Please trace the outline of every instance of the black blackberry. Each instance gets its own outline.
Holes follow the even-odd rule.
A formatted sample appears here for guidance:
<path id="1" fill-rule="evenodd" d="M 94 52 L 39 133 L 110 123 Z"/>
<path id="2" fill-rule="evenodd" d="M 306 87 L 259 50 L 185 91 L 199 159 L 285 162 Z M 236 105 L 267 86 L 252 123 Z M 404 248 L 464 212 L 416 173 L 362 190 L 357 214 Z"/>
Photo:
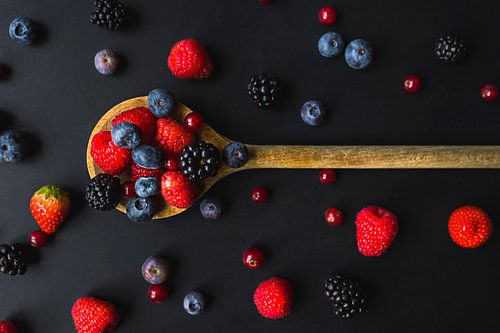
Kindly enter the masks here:
<path id="1" fill-rule="evenodd" d="M 461 38 L 456 35 L 452 34 L 448 34 L 443 36 L 439 38 L 435 45 L 435 54 L 438 59 L 448 63 L 455 63 L 465 57 L 467 53 L 467 43 Z"/>
<path id="2" fill-rule="evenodd" d="M 121 198 L 122 192 L 122 187 L 120 183 L 120 179 L 111 175 L 112 174 L 101 173 L 94 177 L 87 186 L 85 194 L 85 198 L 89 205 L 91 207 L 96 210 L 105 211 L 111 210 L 117 206 Z"/>
<path id="3" fill-rule="evenodd" d="M 117 0 L 96 0 L 94 4 L 95 4 L 95 11 L 91 13 L 90 22 L 104 28 L 111 30 L 116 30 L 120 28 L 124 22 L 126 14 L 126 8 L 123 3 Z"/>
<path id="4" fill-rule="evenodd" d="M 247 89 L 248 94 L 251 98 L 252 102 L 260 108 L 266 108 L 275 105 L 279 98 L 281 89 L 281 85 L 279 79 L 270 75 L 262 73 L 257 75 L 252 76 L 248 84 Z"/>
<path id="5" fill-rule="evenodd" d="M 367 302 L 359 283 L 339 275 L 331 275 L 325 282 L 325 294 L 333 304 L 335 314 L 343 318 L 348 318 L 354 315 L 365 311 Z"/>
<path id="6" fill-rule="evenodd" d="M 0 272 L 11 275 L 22 275 L 26 273 L 27 269 L 27 265 L 24 259 L 23 249 L 21 244 L 17 243 L 13 243 L 11 246 L 6 244 L 0 245 Z"/>
<path id="7" fill-rule="evenodd" d="M 198 141 L 182 149 L 180 157 L 180 168 L 182 171 L 190 180 L 197 181 L 216 175 L 217 172 L 220 166 L 220 152 L 213 144 L 207 143 L 204 141 Z"/>

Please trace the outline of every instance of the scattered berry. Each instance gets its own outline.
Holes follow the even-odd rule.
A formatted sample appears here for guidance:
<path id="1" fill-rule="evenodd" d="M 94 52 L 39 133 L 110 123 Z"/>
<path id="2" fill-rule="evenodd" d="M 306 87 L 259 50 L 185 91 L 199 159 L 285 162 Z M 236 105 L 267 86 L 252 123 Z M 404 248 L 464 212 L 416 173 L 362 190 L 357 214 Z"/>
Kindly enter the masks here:
<path id="1" fill-rule="evenodd" d="M 11 275 L 22 275 L 26 273 L 27 269 L 27 265 L 24 259 L 24 253 L 22 245 L 18 243 L 14 243 L 11 245 L 6 244 L 0 245 L 0 272 Z"/>
<path id="2" fill-rule="evenodd" d="M 344 50 L 345 44 L 343 39 L 340 34 L 333 32 L 328 32 L 321 36 L 318 42 L 318 48 L 319 52 L 323 57 L 332 58 L 337 56 Z"/>
<path id="3" fill-rule="evenodd" d="M 132 159 L 134 163 L 143 168 L 150 169 L 157 169 L 162 166 L 163 156 L 163 151 L 158 147 L 145 144 L 142 144 L 132 150 Z"/>
<path id="4" fill-rule="evenodd" d="M 357 39 L 352 41 L 347 45 L 345 53 L 345 59 L 349 67 L 358 70 L 366 69 L 371 63 L 373 59 L 373 50 L 370 44 L 366 41 L 362 39 Z"/>
<path id="5" fill-rule="evenodd" d="M 0 64 L 0 80 L 4 79 L 5 69 L 4 67 L 6 67 L 2 64 Z"/>
<path id="6" fill-rule="evenodd" d="M 92 178 L 86 188 L 85 194 L 85 198 L 90 207 L 96 210 L 103 211 L 108 211 L 116 207 L 121 199 L 122 189 L 119 178 L 112 175 L 111 174 L 101 173 Z"/>
<path id="7" fill-rule="evenodd" d="M 91 143 L 91 149 L 90 153 L 95 163 L 106 173 L 114 175 L 119 175 L 124 172 L 130 163 L 131 159 L 131 154 L 130 150 L 118 147 L 113 143 L 110 131 L 102 131 L 93 136 Z"/>
<path id="8" fill-rule="evenodd" d="M 11 163 L 16 163 L 20 162 L 23 158 L 24 154 L 24 145 L 22 137 L 20 133 L 14 130 L 8 130 L 0 133 L 0 162 Z"/>
<path id="9" fill-rule="evenodd" d="M 8 321 L 0 321 L 0 333 L 16 333 L 17 331 L 15 326 L 12 322 Z"/>
<path id="10" fill-rule="evenodd" d="M 35 23 L 31 19 L 22 17 L 15 17 L 11 22 L 9 28 L 9 34 L 12 39 L 17 42 L 24 45 L 31 45 L 35 40 L 36 35 L 35 32 Z"/>
<path id="11" fill-rule="evenodd" d="M 196 189 L 195 184 L 191 181 L 179 171 L 168 171 L 162 176 L 161 183 L 161 192 L 164 199 L 167 203 L 175 207 L 180 208 L 186 208 L 192 205 L 196 199 Z"/>
<path id="12" fill-rule="evenodd" d="M 38 231 L 33 231 L 30 235 L 29 240 L 28 240 L 30 245 L 35 248 L 40 248 L 44 247 L 47 243 L 48 241 L 48 237 L 46 233 L 40 230 L 36 230 Z"/>
<path id="13" fill-rule="evenodd" d="M 135 183 L 135 191 L 137 195 L 137 196 L 145 198 L 159 194 L 160 190 L 159 179 L 158 179 L 154 177 L 140 177 Z"/>
<path id="14" fill-rule="evenodd" d="M 156 303 L 160 303 L 164 301 L 168 296 L 168 291 L 167 287 L 161 284 L 156 284 L 158 285 L 152 285 L 148 290 L 148 297 L 151 302 Z"/>
<path id="15" fill-rule="evenodd" d="M 222 212 L 222 205 L 221 201 L 217 198 L 208 198 L 203 200 L 200 204 L 200 210 L 203 217 L 207 219 L 217 219 L 220 215 Z"/>
<path id="16" fill-rule="evenodd" d="M 168 117 L 172 115 L 175 109 L 176 102 L 175 98 L 172 93 L 165 89 L 158 88 L 151 91 L 148 95 L 148 103 L 149 109 L 156 117 L 160 118 L 164 118 Z"/>
<path id="17" fill-rule="evenodd" d="M 311 100 L 304 103 L 301 109 L 301 115 L 303 122 L 311 126 L 317 126 L 322 122 L 326 112 L 324 105 L 319 101 L 315 100 Z"/>
<path id="18" fill-rule="evenodd" d="M 487 102 L 492 102 L 497 99 L 498 95 L 499 95 L 499 91 L 497 86 L 493 84 L 485 84 L 481 89 L 480 93 L 483 100 Z"/>
<path id="19" fill-rule="evenodd" d="M 264 317 L 270 319 L 275 319 L 282 318 L 288 315 L 291 310 L 292 304 L 292 290 L 291 285 L 287 280 L 277 277 L 273 277 L 262 282 L 257 288 L 254 293 L 254 302 L 259 313 Z"/>
<path id="20" fill-rule="evenodd" d="M 69 214 L 71 203 L 69 194 L 53 184 L 39 188 L 33 195 L 30 201 L 30 209 L 31 213 L 39 225 L 42 231 L 48 234 L 54 233 L 60 226 Z"/>
<path id="21" fill-rule="evenodd" d="M 104 49 L 96 53 L 94 60 L 94 64 L 97 71 L 101 74 L 106 75 L 110 75 L 114 74 L 117 70 L 120 63 L 120 60 L 117 54 L 112 50 L 108 49 Z"/>
<path id="22" fill-rule="evenodd" d="M 254 247 L 252 247 L 244 251 L 242 259 L 245 266 L 250 269 L 256 269 L 261 268 L 264 262 L 264 254 L 262 250 L 258 248 Z"/>
<path id="23" fill-rule="evenodd" d="M 111 30 L 118 30 L 123 24 L 125 20 L 126 16 L 126 8 L 120 1 L 114 0 L 95 0 L 95 11 L 91 13 L 90 22 L 104 28 Z"/>
<path id="24" fill-rule="evenodd" d="M 476 248 L 484 244 L 491 236 L 493 229 L 493 225 L 491 220 L 487 213 L 479 207 L 471 206 L 463 206 L 454 211 L 449 218 L 448 227 L 449 232 L 452 239 L 456 244 L 462 247 L 471 249 Z"/>
<path id="25" fill-rule="evenodd" d="M 204 124 L 204 120 L 202 115 L 200 113 L 196 112 L 190 112 L 184 119 L 184 126 L 189 130 L 193 132 L 197 131 L 202 128 Z"/>
<path id="26" fill-rule="evenodd" d="M 467 46 L 466 42 L 455 34 L 448 34 L 439 38 L 435 45 L 434 51 L 436 57 L 440 60 L 444 62 L 451 63 L 456 63 L 465 57 L 467 53 Z"/>
<path id="27" fill-rule="evenodd" d="M 385 252 L 390 247 L 396 236 L 398 231 L 398 219 L 394 214 L 385 208 L 374 206 L 363 208 L 357 215 L 356 222 L 356 232 L 358 248 L 361 253 L 366 256 L 379 256 Z"/>
<path id="28" fill-rule="evenodd" d="M 336 15 L 336 10 L 333 8 L 329 6 L 325 6 L 320 9 L 319 14 L 319 20 L 322 24 L 329 25 L 333 24 L 336 20 L 337 16 Z"/>
<path id="29" fill-rule="evenodd" d="M 145 177 L 154 177 L 158 179 L 160 179 L 163 174 L 163 170 L 162 168 L 150 169 L 144 168 L 140 166 L 135 163 L 132 163 L 131 168 L 130 177 L 130 181 L 134 183 L 134 185 L 138 178 Z"/>
<path id="30" fill-rule="evenodd" d="M 131 199 L 137 197 L 137 195 L 135 191 L 135 183 L 131 181 L 128 181 L 123 184 L 123 196 L 127 199 Z"/>
<path id="31" fill-rule="evenodd" d="M 260 2 L 261 3 L 267 5 L 272 3 L 272 0 L 259 0 Z"/>
<path id="32" fill-rule="evenodd" d="M 207 301 L 203 294 L 197 291 L 194 291 L 190 292 L 184 297 L 183 304 L 184 309 L 188 314 L 193 315 L 197 315 L 201 314 L 204 310 L 206 306 Z"/>
<path id="33" fill-rule="evenodd" d="M 152 198 L 148 197 L 146 198 L 137 197 L 139 198 L 130 199 L 127 203 L 126 207 L 126 211 L 127 217 L 131 220 L 135 222 L 143 223 L 148 221 L 152 219 L 156 210 L 156 205 Z"/>
<path id="34" fill-rule="evenodd" d="M 421 78 L 415 75 L 409 75 L 404 79 L 403 86 L 406 91 L 410 93 L 415 93 L 421 90 Z"/>
<path id="35" fill-rule="evenodd" d="M 169 262 L 165 258 L 158 256 L 151 256 L 146 259 L 141 268 L 142 275 L 147 282 L 154 285 L 159 285 L 165 283 L 170 273 L 170 266 Z"/>
<path id="36" fill-rule="evenodd" d="M 166 159 L 165 163 L 165 167 L 167 171 L 175 171 L 179 170 L 179 157 L 175 155 L 171 155 Z"/>
<path id="37" fill-rule="evenodd" d="M 263 73 L 252 76 L 247 86 L 247 92 L 251 99 L 254 104 L 260 108 L 266 108 L 274 106 L 277 102 L 280 96 L 281 88 L 281 83 L 277 78 L 267 74 Z"/>
<path id="38" fill-rule="evenodd" d="M 206 178 L 215 176 L 220 167 L 220 153 L 216 146 L 210 143 L 203 141 L 197 141 L 182 149 L 180 157 L 180 168 L 184 175 L 188 177 L 188 179 L 195 181 L 200 181 Z"/>
<path id="39" fill-rule="evenodd" d="M 156 122 L 156 117 L 150 112 L 148 108 L 140 107 L 132 109 L 123 112 L 115 117 L 112 121 L 112 126 L 114 126 L 118 123 L 125 122 L 131 123 L 137 126 L 141 131 L 141 135 L 142 143 L 148 144 L 152 143 L 154 137 L 157 129 Z"/>
<path id="40" fill-rule="evenodd" d="M 181 79 L 203 79 L 207 78 L 211 75 L 213 67 L 212 62 L 204 46 L 198 41 L 194 39 L 187 39 L 177 42 L 172 48 L 168 60 L 168 66 L 173 75 Z"/>
<path id="41" fill-rule="evenodd" d="M 135 125 L 131 123 L 125 122 L 121 122 L 123 123 L 118 123 L 112 128 L 111 133 L 112 139 L 115 145 L 121 148 L 132 149 L 138 146 L 141 142 L 141 132 L 139 128 Z"/>
<path id="42" fill-rule="evenodd" d="M 337 226 L 343 223 L 343 215 L 341 211 L 339 209 L 335 208 L 328 208 L 325 212 L 325 219 L 329 225 L 333 226 Z"/>
<path id="43" fill-rule="evenodd" d="M 251 193 L 251 199 L 255 202 L 259 203 L 263 203 L 267 201 L 268 197 L 268 192 L 266 188 L 262 187 L 257 187 L 253 189 Z"/>
<path id="44" fill-rule="evenodd" d="M 336 175 L 334 170 L 328 169 L 324 169 L 319 171 L 319 181 L 323 184 L 327 185 L 333 183 L 336 179 Z"/>
<path id="45" fill-rule="evenodd" d="M 169 118 L 162 118 L 157 120 L 157 131 L 155 139 L 155 144 L 161 148 L 167 156 L 173 154 L 178 155 L 184 147 L 189 145 L 194 142 L 195 138 L 194 134 L 186 129 L 181 125 L 174 120 Z"/>
<path id="46" fill-rule="evenodd" d="M 114 305 L 110 303 L 94 297 L 81 297 L 74 304 L 71 311 L 72 316 L 77 333 L 97 333 L 112 332 L 114 328 L 118 325 L 119 319 L 119 315 Z"/>
<path id="47" fill-rule="evenodd" d="M 246 145 L 242 143 L 238 142 L 233 142 L 225 146 L 224 151 L 224 159 L 227 165 L 231 168 L 239 168 L 243 166 L 248 160 L 248 151 Z"/>
<path id="48" fill-rule="evenodd" d="M 325 295 L 333 304 L 334 313 L 341 318 L 349 318 L 356 314 L 366 311 L 367 301 L 362 289 L 358 282 L 349 279 L 340 275 L 331 275 L 325 282 Z"/>

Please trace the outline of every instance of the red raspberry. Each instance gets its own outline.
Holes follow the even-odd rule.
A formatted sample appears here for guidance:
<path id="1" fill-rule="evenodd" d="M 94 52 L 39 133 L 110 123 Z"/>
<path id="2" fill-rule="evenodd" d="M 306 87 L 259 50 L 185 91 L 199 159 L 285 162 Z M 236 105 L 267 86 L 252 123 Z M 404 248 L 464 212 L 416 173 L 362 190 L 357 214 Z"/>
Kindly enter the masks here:
<path id="1" fill-rule="evenodd" d="M 172 154 L 177 155 L 181 152 L 182 148 L 192 143 L 195 139 L 194 134 L 187 130 L 181 125 L 174 120 L 169 118 L 162 118 L 157 120 L 157 131 L 156 135 L 155 140 L 156 145 L 162 149 L 167 156 Z"/>
<path id="2" fill-rule="evenodd" d="M 114 175 L 119 175 L 123 173 L 131 162 L 131 151 L 127 149 L 121 148 L 115 145 L 112 140 L 110 131 L 103 131 L 96 134 L 92 139 L 90 153 L 95 163 L 106 173 Z"/>
<path id="3" fill-rule="evenodd" d="M 476 248 L 482 245 L 490 238 L 493 229 L 493 225 L 491 220 L 487 213 L 478 207 L 472 206 L 465 206 L 459 208 L 452 213 L 449 219 L 448 228 L 452 240 L 458 245 L 465 248 Z"/>
<path id="4" fill-rule="evenodd" d="M 115 117 L 112 121 L 112 126 L 122 122 L 128 122 L 133 124 L 137 126 L 141 131 L 141 142 L 146 144 L 150 144 L 153 140 L 156 130 L 156 117 L 147 108 L 143 107 L 139 107 L 137 108 L 131 109 L 123 112 Z"/>
<path id="5" fill-rule="evenodd" d="M 276 277 L 273 277 L 261 283 L 254 292 L 254 302 L 259 313 L 264 317 L 270 319 L 276 319 L 284 317 L 291 311 L 292 303 L 292 289 L 290 283 L 284 279 Z"/>
<path id="6" fill-rule="evenodd" d="M 162 179 L 161 178 L 163 171 L 161 167 L 156 169 L 147 169 L 140 166 L 132 162 L 131 169 L 130 180 L 134 185 L 136 181 L 136 180 L 142 177 L 154 177 L 158 179 Z"/>
<path id="7" fill-rule="evenodd" d="M 92 297 L 82 297 L 76 301 L 71 311 L 77 333 L 95 333 L 112 332 L 119 322 L 119 315 L 114 305 L 108 302 Z"/>
<path id="8" fill-rule="evenodd" d="M 358 248 L 361 253 L 366 256 L 379 256 L 389 248 L 394 240 L 398 231 L 398 219 L 394 214 L 385 208 L 374 206 L 363 208 L 358 214 L 355 223 Z"/>
<path id="9" fill-rule="evenodd" d="M 161 192 L 164 199 L 167 203 L 175 207 L 180 208 L 187 208 L 195 202 L 196 198 L 196 189 L 195 184 L 191 181 L 179 171 L 168 171 L 162 176 L 161 181 Z"/>
<path id="10" fill-rule="evenodd" d="M 178 42 L 172 47 L 168 60 L 168 66 L 174 76 L 183 79 L 204 79 L 210 76 L 213 68 L 212 62 L 204 46 L 198 41 L 194 39 L 186 39 Z"/>

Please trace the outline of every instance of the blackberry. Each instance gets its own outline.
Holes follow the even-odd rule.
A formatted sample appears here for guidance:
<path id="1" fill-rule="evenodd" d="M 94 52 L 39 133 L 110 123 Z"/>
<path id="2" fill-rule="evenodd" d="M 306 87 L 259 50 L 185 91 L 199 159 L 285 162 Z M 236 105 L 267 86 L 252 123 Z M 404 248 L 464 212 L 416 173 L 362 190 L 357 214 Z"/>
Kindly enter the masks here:
<path id="1" fill-rule="evenodd" d="M 465 57 L 467 53 L 467 45 L 465 41 L 461 38 L 456 35 L 452 34 L 448 34 L 443 36 L 439 38 L 435 45 L 435 54 L 438 59 L 445 62 L 450 63 L 455 63 Z"/>
<path id="2" fill-rule="evenodd" d="M 248 94 L 251 98 L 252 102 L 260 108 L 267 108 L 275 105 L 279 98 L 281 89 L 281 84 L 279 80 L 275 77 L 263 73 L 256 75 L 252 76 L 248 84 L 247 89 Z"/>
<path id="3" fill-rule="evenodd" d="M 0 245 L 0 272 L 11 275 L 22 275 L 26 273 L 27 269 L 27 265 L 24 259 L 23 249 L 21 244 L 17 243 L 13 243 L 11 246 L 6 244 Z"/>
<path id="4" fill-rule="evenodd" d="M 94 4 L 95 4 L 95 11 L 91 13 L 90 22 L 104 28 L 111 30 L 117 30 L 121 27 L 124 22 L 126 14 L 126 8 L 123 3 L 117 0 L 96 0 Z"/>
<path id="5" fill-rule="evenodd" d="M 331 275 L 325 282 L 325 294 L 330 301 L 332 301 L 335 314 L 343 318 L 348 318 L 354 315 L 365 311 L 367 302 L 359 283 L 339 275 Z"/>
<path id="6" fill-rule="evenodd" d="M 120 179 L 111 175 L 111 174 L 102 173 L 92 178 L 86 189 L 85 198 L 91 208 L 101 211 L 107 211 L 116 207 L 121 199 L 122 191 L 122 187 L 120 183 Z"/>
<path id="7" fill-rule="evenodd" d="M 182 149 L 180 157 L 180 168 L 184 175 L 186 175 L 190 180 L 197 181 L 216 175 L 217 172 L 220 166 L 220 152 L 213 144 L 207 143 L 204 141 L 198 141 Z"/>

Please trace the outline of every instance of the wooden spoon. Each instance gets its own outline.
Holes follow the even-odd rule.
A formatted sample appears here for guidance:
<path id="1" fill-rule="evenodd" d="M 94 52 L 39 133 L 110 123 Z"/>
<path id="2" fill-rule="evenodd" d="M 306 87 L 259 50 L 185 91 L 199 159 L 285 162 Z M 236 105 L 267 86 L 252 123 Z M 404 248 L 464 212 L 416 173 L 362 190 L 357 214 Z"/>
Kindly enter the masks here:
<path id="1" fill-rule="evenodd" d="M 500 146 L 307 146 L 247 145 L 250 157 L 248 161 L 242 168 L 232 169 L 223 164 L 215 177 L 208 178 L 199 184 L 198 199 L 213 185 L 226 176 L 235 172 L 251 169 L 266 168 L 283 168 L 314 169 L 331 168 L 340 169 L 344 168 L 359 169 L 461 169 L 500 168 Z M 111 122 L 114 117 L 124 111 L 138 107 L 148 107 L 147 97 L 143 96 L 124 101 L 110 109 L 98 122 L 92 132 L 88 143 L 86 157 L 89 175 L 93 177 L 103 171 L 94 163 L 90 153 L 90 145 L 92 137 L 98 132 L 111 129 Z M 232 141 L 205 125 L 199 134 L 200 139 L 213 144 L 222 151 L 225 146 Z M 167 218 L 181 213 L 186 210 L 167 205 L 163 209 L 157 212 L 153 219 Z M 192 110 L 179 102 L 177 106 L 176 119 L 181 122 Z M 121 202 L 116 209 L 125 213 L 125 202 Z M 127 180 L 129 175 L 122 175 L 123 180 Z"/>

